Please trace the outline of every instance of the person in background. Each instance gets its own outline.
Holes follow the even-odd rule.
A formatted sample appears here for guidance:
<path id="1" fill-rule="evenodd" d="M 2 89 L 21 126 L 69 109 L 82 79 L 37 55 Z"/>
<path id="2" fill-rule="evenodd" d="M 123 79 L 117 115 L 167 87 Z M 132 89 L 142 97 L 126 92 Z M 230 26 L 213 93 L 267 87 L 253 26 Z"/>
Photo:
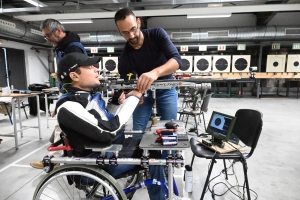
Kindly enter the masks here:
<path id="1" fill-rule="evenodd" d="M 137 87 L 139 91 L 147 91 L 148 95 L 142 99 L 143 103 L 137 106 L 133 114 L 133 130 L 145 130 L 151 114 L 153 102 L 152 101 L 152 93 L 149 89 L 151 84 L 156 80 L 167 79 L 173 79 L 172 73 L 182 66 L 181 58 L 177 49 L 171 41 L 165 30 L 161 28 L 145 29 L 141 30 L 141 20 L 135 16 L 131 10 L 127 8 L 123 8 L 116 12 L 114 19 L 119 32 L 127 41 L 122 53 L 119 58 L 118 70 L 121 78 L 127 80 L 127 75 L 134 70 L 138 76 Z M 156 90 L 156 94 L 157 110 L 162 120 L 166 120 L 177 119 L 177 93 L 174 87 L 173 89 L 162 89 Z M 151 200 L 161 200 L 165 199 L 164 194 L 161 187 L 154 185 L 148 186 L 148 192 Z M 153 170 L 150 165 L 150 176 L 155 177 L 160 180 L 164 180 L 163 166 L 161 166 L 161 170 Z"/>
<path id="2" fill-rule="evenodd" d="M 87 55 L 87 53 L 84 47 L 80 42 L 80 38 L 78 34 L 74 33 L 75 32 L 66 31 L 63 25 L 58 21 L 54 19 L 46 19 L 41 23 L 40 28 L 42 31 L 46 40 L 51 43 L 55 49 L 55 51 L 56 63 L 59 64 L 59 61 L 66 55 L 73 52 L 83 53 L 83 54 Z M 55 140 L 51 142 L 55 142 L 60 139 L 59 135 L 61 132 L 60 126 L 56 125 L 54 130 L 53 133 L 54 137 L 51 138 Z M 40 161 L 35 161 L 30 163 L 30 165 L 34 168 L 38 169 L 42 169 L 44 168 L 44 164 Z M 63 154 L 60 150 L 56 152 L 51 152 L 50 151 L 49 156 L 53 156 L 58 157 Z M 55 164 L 55 168 L 59 166 L 59 164 Z M 61 83 L 59 83 L 59 87 L 61 90 Z M 55 114 L 52 113 L 53 118 Z"/>
<path id="3" fill-rule="evenodd" d="M 54 19 L 47 19 L 41 23 L 40 28 L 42 31 L 46 40 L 51 43 L 55 49 L 56 57 L 56 59 L 57 65 L 61 59 L 62 58 L 67 54 L 73 52 L 77 52 L 82 53 L 87 55 L 87 53 L 84 47 L 80 42 L 80 38 L 78 34 L 74 33 L 75 32 L 66 31 L 63 25 L 58 21 Z"/>

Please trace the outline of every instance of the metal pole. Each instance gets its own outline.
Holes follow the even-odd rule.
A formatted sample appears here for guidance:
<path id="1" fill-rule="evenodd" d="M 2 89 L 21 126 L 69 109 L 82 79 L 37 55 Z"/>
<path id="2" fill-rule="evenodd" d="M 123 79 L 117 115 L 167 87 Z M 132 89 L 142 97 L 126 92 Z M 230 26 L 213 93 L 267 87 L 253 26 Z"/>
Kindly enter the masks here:
<path id="1" fill-rule="evenodd" d="M 8 67 L 7 60 L 6 48 L 2 48 L 4 51 L 4 55 L 5 65 L 6 71 L 5 69 L 6 73 L 6 77 L 7 87 L 10 87 L 9 76 L 9 71 Z"/>
<path id="2" fill-rule="evenodd" d="M 259 59 L 258 62 L 258 72 L 261 72 L 262 55 L 263 47 L 262 43 L 260 43 Z M 257 96 L 256 94 L 257 98 L 259 98 L 260 88 L 260 79 L 257 79 Z"/>
<path id="3" fill-rule="evenodd" d="M 173 167 L 171 163 L 168 163 L 168 193 L 169 199 L 172 199 L 173 195 L 173 186 L 174 188 L 173 183 Z M 172 156 L 172 151 L 170 150 L 168 150 L 168 154 L 171 154 Z"/>

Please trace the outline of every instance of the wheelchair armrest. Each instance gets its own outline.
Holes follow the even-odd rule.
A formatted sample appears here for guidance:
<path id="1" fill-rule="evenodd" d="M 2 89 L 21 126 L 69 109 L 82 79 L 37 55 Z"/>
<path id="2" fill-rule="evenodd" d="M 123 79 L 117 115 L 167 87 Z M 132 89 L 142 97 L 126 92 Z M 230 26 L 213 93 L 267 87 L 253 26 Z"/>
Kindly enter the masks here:
<path id="1" fill-rule="evenodd" d="M 113 144 L 97 143 L 90 143 L 92 144 L 87 144 L 85 145 L 85 149 L 89 149 L 93 151 L 94 152 L 103 152 L 101 151 L 108 152 L 117 152 L 121 150 L 122 149 L 122 145 L 120 144 Z"/>
<path id="2" fill-rule="evenodd" d="M 124 134 L 127 135 L 141 134 L 144 134 L 145 132 L 146 131 L 138 130 L 124 130 Z"/>

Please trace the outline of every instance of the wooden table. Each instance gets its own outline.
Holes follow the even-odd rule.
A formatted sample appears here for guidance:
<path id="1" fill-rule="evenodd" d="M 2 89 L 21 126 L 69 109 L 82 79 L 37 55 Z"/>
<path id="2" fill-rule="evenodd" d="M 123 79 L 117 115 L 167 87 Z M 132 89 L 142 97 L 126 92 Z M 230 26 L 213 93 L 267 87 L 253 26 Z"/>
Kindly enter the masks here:
<path id="1" fill-rule="evenodd" d="M 13 93 L 12 94 L 6 95 L 1 95 L 1 97 L 12 97 L 11 100 L 12 109 L 13 119 L 14 132 L 9 134 L 0 134 L 0 136 L 10 137 L 14 137 L 15 139 L 15 145 L 16 151 L 18 148 L 18 140 L 17 133 L 20 132 L 21 132 L 21 139 L 23 136 L 23 130 L 30 128 L 38 128 L 39 130 L 39 139 L 41 139 L 42 138 L 41 133 L 40 113 L 39 95 L 40 93 L 21 94 Z M 20 99 L 26 97 L 32 97 L 35 96 L 37 100 L 37 102 L 38 126 L 24 126 L 23 128 L 22 121 L 22 120 L 20 108 Z M 20 127 L 18 131 L 17 127 L 16 113 L 15 108 L 16 108 L 15 99 L 16 99 L 18 104 L 19 118 Z"/>

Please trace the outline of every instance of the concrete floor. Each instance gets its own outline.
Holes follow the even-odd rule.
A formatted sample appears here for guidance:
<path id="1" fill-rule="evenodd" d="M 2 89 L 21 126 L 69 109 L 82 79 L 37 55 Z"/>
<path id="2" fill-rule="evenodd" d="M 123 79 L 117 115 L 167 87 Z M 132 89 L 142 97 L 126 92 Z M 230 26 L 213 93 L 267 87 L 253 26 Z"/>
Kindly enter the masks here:
<path id="1" fill-rule="evenodd" d="M 263 114 L 263 130 L 256 149 L 253 155 L 248 161 L 248 173 L 250 188 L 258 194 L 258 199 L 267 200 L 290 200 L 300 199 L 299 182 L 300 172 L 299 168 L 300 164 L 298 144 L 300 140 L 300 125 L 299 121 L 300 117 L 300 100 L 294 97 L 286 98 L 267 98 L 257 99 L 253 97 L 245 98 L 212 98 L 209 106 L 209 110 L 205 117 L 207 122 L 213 110 L 233 115 L 239 108 L 248 108 L 260 110 Z M 19 139 L 20 149 L 15 151 L 13 138 L 0 136 L 3 140 L 0 146 L 0 199 L 16 200 L 22 199 L 26 200 L 31 199 L 34 191 L 39 181 L 46 175 L 43 171 L 32 168 L 28 165 L 32 161 L 37 161 L 47 154 L 46 148 L 49 144 L 48 139 L 56 123 L 56 120 L 49 120 L 50 128 L 46 129 L 46 120 L 45 113 L 41 112 L 42 124 L 42 139 L 38 139 L 38 129 L 29 129 L 24 131 L 24 137 Z M 209 160 L 195 158 L 193 173 L 193 193 L 183 193 L 193 199 L 199 199 L 200 197 L 207 173 L 209 164 Z M 13 127 L 10 123 L 8 117 L 0 113 L 0 134 L 7 134 L 13 131 Z M 236 162 L 235 169 L 237 176 L 237 181 L 232 175 L 229 179 L 230 184 L 236 185 L 238 180 L 239 186 L 244 182 L 241 164 Z M 32 116 L 28 119 L 22 114 L 23 124 L 28 125 L 37 125 L 37 117 Z M 135 194 L 134 199 L 148 199 L 146 190 L 141 190 Z M 222 162 L 218 162 L 215 166 L 211 178 L 219 174 L 223 166 Z M 240 199 L 228 191 L 224 196 L 216 197 L 216 199 Z M 216 194 L 220 194 L 227 190 L 224 185 L 220 184 L 214 188 Z M 185 151 L 185 162 L 190 164 L 192 153 L 189 149 Z M 220 181 L 226 183 L 223 174 L 211 182 L 211 187 Z M 181 181 L 181 170 L 177 171 L 177 180 Z M 209 191 L 205 194 L 205 199 L 212 199 Z M 255 199 L 255 194 L 251 192 L 252 199 Z M 189 133 L 191 137 L 195 137 L 195 133 Z M 179 183 L 180 190 L 183 186 Z"/>

